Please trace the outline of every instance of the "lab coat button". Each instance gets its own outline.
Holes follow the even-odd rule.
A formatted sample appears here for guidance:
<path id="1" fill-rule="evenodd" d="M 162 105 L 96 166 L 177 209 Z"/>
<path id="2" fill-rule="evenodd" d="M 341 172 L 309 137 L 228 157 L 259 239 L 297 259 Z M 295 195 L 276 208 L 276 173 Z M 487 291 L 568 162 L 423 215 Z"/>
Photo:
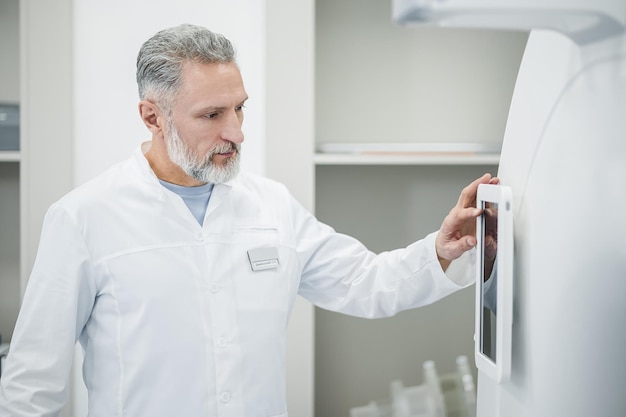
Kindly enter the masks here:
<path id="1" fill-rule="evenodd" d="M 231 394 L 228 392 L 222 392 L 220 395 L 220 399 L 222 403 L 228 403 L 231 399 Z"/>
<path id="2" fill-rule="evenodd" d="M 211 287 L 211 292 L 215 294 L 219 292 L 221 288 L 222 287 L 218 284 L 212 284 Z"/>
<path id="3" fill-rule="evenodd" d="M 218 346 L 221 348 L 225 348 L 227 347 L 229 343 L 227 339 L 225 338 L 219 338 L 218 341 Z"/>

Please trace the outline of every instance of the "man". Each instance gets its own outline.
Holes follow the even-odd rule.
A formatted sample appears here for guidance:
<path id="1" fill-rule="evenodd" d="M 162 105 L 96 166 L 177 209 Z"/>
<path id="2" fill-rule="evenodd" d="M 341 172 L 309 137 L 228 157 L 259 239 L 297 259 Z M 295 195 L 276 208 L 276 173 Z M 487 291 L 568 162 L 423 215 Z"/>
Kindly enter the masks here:
<path id="1" fill-rule="evenodd" d="M 375 255 L 355 239 L 338 233 L 318 221 L 292 198 L 283 185 L 238 171 L 244 106 L 247 96 L 230 41 L 201 27 L 184 25 L 159 32 L 142 46 L 137 60 L 140 116 L 153 137 L 130 158 L 52 204 L 45 219 L 39 251 L 19 316 L 0 392 L 0 416 L 56 416 L 64 403 L 74 344 L 79 340 L 85 352 L 83 375 L 89 394 L 90 417 L 221 416 L 287 416 L 285 393 L 285 333 L 294 298 L 299 294 L 319 306 L 357 316 L 380 317 L 436 301 L 470 283 L 471 269 L 463 267 L 464 253 L 475 245 L 472 226 L 480 210 L 473 207 L 478 184 L 498 181 L 487 174 L 464 189 L 457 204 L 443 222 L 441 230 L 408 247 Z"/>

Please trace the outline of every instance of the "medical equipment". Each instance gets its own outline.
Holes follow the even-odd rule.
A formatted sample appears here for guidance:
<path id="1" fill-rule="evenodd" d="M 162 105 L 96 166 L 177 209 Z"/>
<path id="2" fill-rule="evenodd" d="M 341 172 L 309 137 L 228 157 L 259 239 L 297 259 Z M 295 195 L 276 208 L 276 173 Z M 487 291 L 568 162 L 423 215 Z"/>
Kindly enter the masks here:
<path id="1" fill-rule="evenodd" d="M 394 16 L 399 23 L 530 31 L 518 74 L 507 119 L 498 174 L 501 183 L 512 189 L 515 235 L 512 340 L 510 379 L 500 384 L 478 366 L 477 416 L 536 417 L 568 416 L 575 417 L 624 415 L 626 398 L 623 394 L 626 369 L 623 353 L 626 337 L 621 321 L 626 315 L 626 254 L 623 243 L 626 227 L 621 208 L 625 206 L 624 179 L 626 175 L 626 119 L 623 114 L 626 107 L 626 2 L 617 0 L 450 0 L 446 1 L 412 0 L 394 0 Z"/>

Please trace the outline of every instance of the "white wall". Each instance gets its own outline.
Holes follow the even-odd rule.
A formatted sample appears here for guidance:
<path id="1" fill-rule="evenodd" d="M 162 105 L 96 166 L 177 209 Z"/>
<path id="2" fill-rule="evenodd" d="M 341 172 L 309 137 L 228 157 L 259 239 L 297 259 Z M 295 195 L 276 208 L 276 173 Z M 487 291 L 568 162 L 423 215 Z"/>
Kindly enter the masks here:
<path id="1" fill-rule="evenodd" d="M 519 32 L 400 26 L 391 20 L 391 0 L 316 0 L 316 143 L 343 142 L 428 142 L 501 144 L 512 90 L 527 34 Z"/>
<path id="2" fill-rule="evenodd" d="M 314 182 L 313 150 L 314 132 L 314 0 L 266 0 L 266 114 L 266 175 L 285 184 L 304 207 L 313 210 Z M 311 417 L 313 413 L 313 393 L 314 309 L 308 301 L 298 297 L 295 304 L 288 330 L 287 365 L 287 393 L 289 413 L 293 417 Z"/>

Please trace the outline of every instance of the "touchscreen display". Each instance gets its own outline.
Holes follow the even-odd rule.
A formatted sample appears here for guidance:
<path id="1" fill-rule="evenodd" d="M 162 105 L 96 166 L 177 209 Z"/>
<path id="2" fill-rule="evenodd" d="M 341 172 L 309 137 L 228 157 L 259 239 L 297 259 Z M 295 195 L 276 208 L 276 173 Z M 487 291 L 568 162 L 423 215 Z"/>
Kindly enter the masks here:
<path id="1" fill-rule="evenodd" d="M 497 338 L 496 329 L 497 303 L 497 265 L 498 219 L 498 203 L 486 202 L 482 203 L 483 214 L 482 229 L 482 244 L 481 251 L 483 255 L 482 259 L 481 278 L 480 282 L 481 288 L 481 329 L 480 333 L 481 341 L 480 345 L 482 353 L 492 361 L 496 363 L 496 342 Z"/>

